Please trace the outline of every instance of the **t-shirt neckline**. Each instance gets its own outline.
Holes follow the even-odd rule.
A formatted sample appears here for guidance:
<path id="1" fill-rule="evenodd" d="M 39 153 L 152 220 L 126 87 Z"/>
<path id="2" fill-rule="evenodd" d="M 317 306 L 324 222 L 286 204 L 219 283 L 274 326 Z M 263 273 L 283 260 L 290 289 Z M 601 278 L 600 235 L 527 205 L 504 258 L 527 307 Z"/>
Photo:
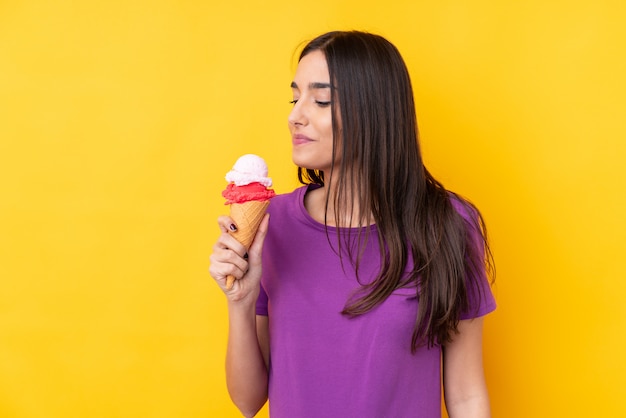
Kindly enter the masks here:
<path id="1" fill-rule="evenodd" d="M 319 230 L 336 233 L 338 230 L 343 231 L 352 231 L 357 232 L 360 230 L 365 231 L 369 229 L 371 233 L 377 230 L 376 224 L 368 225 L 370 226 L 348 228 L 332 226 L 327 226 L 314 219 L 308 212 L 304 204 L 305 195 L 309 192 L 323 186 L 316 184 L 309 184 L 301 187 L 297 190 L 298 196 L 296 203 L 305 223 Z"/>

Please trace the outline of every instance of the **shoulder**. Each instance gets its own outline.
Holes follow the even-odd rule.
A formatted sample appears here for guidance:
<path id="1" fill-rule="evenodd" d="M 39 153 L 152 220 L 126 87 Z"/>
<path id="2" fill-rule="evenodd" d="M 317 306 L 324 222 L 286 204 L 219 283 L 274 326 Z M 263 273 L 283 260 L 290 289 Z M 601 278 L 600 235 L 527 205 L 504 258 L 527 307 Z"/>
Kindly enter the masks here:
<path id="1" fill-rule="evenodd" d="M 466 246 L 472 255 L 483 257 L 487 242 L 486 228 L 484 220 L 478 208 L 470 201 L 453 192 L 449 192 L 451 206 L 458 216 L 458 222 L 454 223 L 458 232 L 462 231 L 466 238 Z"/>
<path id="2" fill-rule="evenodd" d="M 270 207 L 278 207 L 283 206 L 292 202 L 298 202 L 299 198 L 305 194 L 307 186 L 301 186 L 288 193 L 275 194 L 277 195 L 271 199 L 270 203 Z"/>
<path id="3" fill-rule="evenodd" d="M 268 212 L 273 215 L 280 214 L 281 216 L 284 214 L 294 214 L 300 211 L 300 207 L 303 203 L 304 196 L 306 192 L 307 186 L 301 186 L 290 192 L 282 194 L 278 194 L 270 200 L 270 203 L 268 208 Z"/>
<path id="4" fill-rule="evenodd" d="M 448 192 L 450 202 L 453 208 L 465 221 L 470 223 L 475 224 L 479 217 L 479 211 L 475 205 L 465 198 L 453 192 Z"/>

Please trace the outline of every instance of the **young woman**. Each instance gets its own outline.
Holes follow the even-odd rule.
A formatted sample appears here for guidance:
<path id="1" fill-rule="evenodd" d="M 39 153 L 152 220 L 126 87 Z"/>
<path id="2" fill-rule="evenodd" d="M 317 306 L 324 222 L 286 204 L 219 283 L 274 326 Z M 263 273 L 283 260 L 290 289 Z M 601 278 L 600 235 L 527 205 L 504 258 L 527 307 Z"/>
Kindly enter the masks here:
<path id="1" fill-rule="evenodd" d="M 486 273 L 490 258 L 481 216 L 474 206 L 443 187 L 426 171 L 420 154 L 414 102 L 408 72 L 398 50 L 381 36 L 360 32 L 330 32 L 316 38 L 303 48 L 292 85 L 293 105 L 288 121 L 292 139 L 292 157 L 304 185 L 291 193 L 275 197 L 248 253 L 227 231 L 237 227 L 227 215 L 217 220 L 222 232 L 212 251 L 210 273 L 228 298 L 229 334 L 226 363 L 227 383 L 231 398 L 245 416 L 254 416 L 269 398 L 271 417 L 440 417 L 442 379 L 447 411 L 450 417 L 489 417 L 490 411 L 482 364 L 482 317 L 496 308 Z M 230 273 L 238 279 L 231 290 L 226 290 L 225 279 Z"/>

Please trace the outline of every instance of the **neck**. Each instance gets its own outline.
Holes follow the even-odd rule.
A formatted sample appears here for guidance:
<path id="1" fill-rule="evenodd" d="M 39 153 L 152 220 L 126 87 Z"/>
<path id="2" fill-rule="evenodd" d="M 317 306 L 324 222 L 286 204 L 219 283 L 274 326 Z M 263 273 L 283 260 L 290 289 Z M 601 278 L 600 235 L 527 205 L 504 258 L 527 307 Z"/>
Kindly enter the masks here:
<path id="1" fill-rule="evenodd" d="M 324 186 L 314 190 L 305 196 L 305 206 L 310 215 L 317 221 L 333 227 L 349 227 L 351 228 L 373 224 L 373 218 L 370 213 L 369 220 L 367 215 L 360 219 L 360 206 L 357 192 L 351 189 L 345 193 L 347 200 L 345 207 L 340 207 L 336 211 L 336 202 L 334 196 L 334 185 L 326 183 Z"/>

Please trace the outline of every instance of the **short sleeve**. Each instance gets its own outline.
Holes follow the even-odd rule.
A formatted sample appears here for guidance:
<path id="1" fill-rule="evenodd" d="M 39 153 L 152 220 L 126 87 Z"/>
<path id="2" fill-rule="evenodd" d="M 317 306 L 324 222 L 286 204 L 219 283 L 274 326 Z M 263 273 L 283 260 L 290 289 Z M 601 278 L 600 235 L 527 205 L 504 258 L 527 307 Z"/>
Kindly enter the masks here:
<path id="1" fill-rule="evenodd" d="M 467 268 L 466 275 L 466 284 L 468 303 L 468 308 L 461 312 L 459 319 L 463 320 L 475 318 L 483 316 L 495 310 L 496 304 L 486 270 L 485 249 L 483 237 L 480 228 L 478 217 L 475 209 L 470 205 L 453 198 L 453 205 L 457 211 L 464 219 L 467 230 L 467 240 L 468 250 L 466 254 L 466 264 Z"/>
<path id="2" fill-rule="evenodd" d="M 258 296 L 256 304 L 256 313 L 257 315 L 268 316 L 268 297 L 262 285 L 261 284 L 260 291 L 259 296 Z"/>

